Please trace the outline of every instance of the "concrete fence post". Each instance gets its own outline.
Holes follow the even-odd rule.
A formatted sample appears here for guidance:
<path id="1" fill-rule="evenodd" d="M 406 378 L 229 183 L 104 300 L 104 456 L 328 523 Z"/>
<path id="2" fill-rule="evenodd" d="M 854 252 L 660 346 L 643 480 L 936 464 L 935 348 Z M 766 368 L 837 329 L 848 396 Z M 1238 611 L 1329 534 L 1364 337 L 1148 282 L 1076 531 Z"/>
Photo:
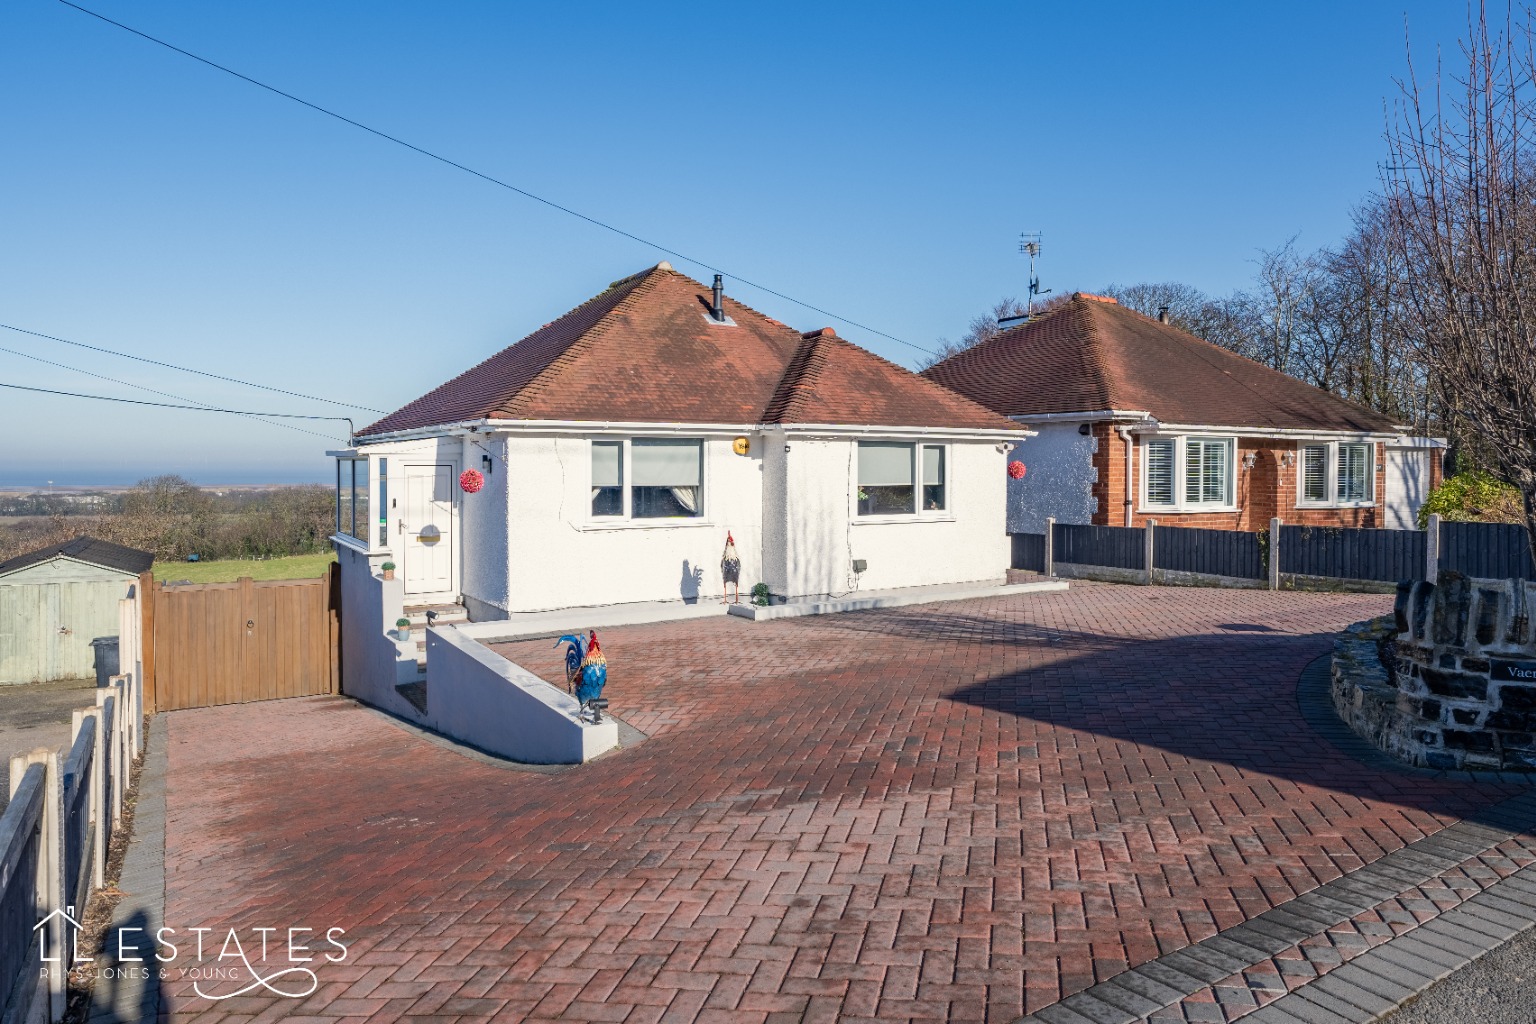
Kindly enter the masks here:
<path id="1" fill-rule="evenodd" d="M 1044 557 L 1043 572 L 1048 577 L 1054 577 L 1054 529 L 1056 522 L 1055 517 L 1047 517 L 1044 544 Z"/>
<path id="2" fill-rule="evenodd" d="M 1440 553 L 1441 529 L 1441 518 L 1439 514 L 1431 513 L 1428 517 L 1426 529 L 1426 559 L 1425 580 L 1430 583 L 1437 582 Z"/>
<path id="3" fill-rule="evenodd" d="M 1283 524 L 1283 519 L 1276 517 L 1270 520 L 1268 555 L 1268 569 L 1269 589 L 1274 590 L 1280 589 L 1280 540 Z"/>
<path id="4" fill-rule="evenodd" d="M 106 824 L 101 813 L 104 795 L 103 724 L 99 708 L 90 707 L 74 711 L 75 733 L 77 737 L 82 726 L 92 732 L 92 753 L 87 784 L 89 788 L 87 811 L 91 821 L 91 849 L 84 852 L 91 865 L 91 889 L 103 886 L 106 855 Z"/>
<path id="5" fill-rule="evenodd" d="M 1157 519 L 1149 519 L 1144 528 L 1144 555 L 1146 574 L 1146 583 L 1149 585 L 1155 582 L 1156 578 L 1155 571 L 1155 535 L 1157 524 Z"/>
<path id="6" fill-rule="evenodd" d="M 101 714 L 101 709 L 99 704 L 91 716 L 95 721 L 91 728 L 95 730 L 95 750 L 91 757 L 91 820 L 93 824 L 91 835 L 91 884 L 99 889 L 106 884 L 106 852 L 112 837 L 112 813 L 106 806 L 106 715 Z"/>
<path id="7" fill-rule="evenodd" d="M 34 896 L 37 921 L 46 921 L 43 953 L 47 970 L 46 1004 L 47 1021 L 62 1021 L 66 1007 L 66 977 L 72 953 L 69 947 L 70 928 L 60 911 L 78 918 L 77 908 L 67 904 L 64 870 L 63 801 L 61 762 L 57 751 L 39 748 L 29 753 L 12 757 L 10 764 L 10 791 L 13 799 L 26 772 L 34 764 L 41 764 L 44 770 L 43 805 L 40 821 L 40 847 L 36 870 Z"/>
<path id="8" fill-rule="evenodd" d="M 110 699 L 113 704 L 110 727 L 103 735 L 103 750 L 110 750 L 110 778 L 105 781 L 111 788 L 110 806 L 104 808 L 104 818 L 114 830 L 121 817 L 123 780 L 127 777 L 123 765 L 122 721 L 126 711 L 122 697 L 122 687 L 120 683 L 96 691 L 97 705 L 105 719 L 105 705 Z"/>

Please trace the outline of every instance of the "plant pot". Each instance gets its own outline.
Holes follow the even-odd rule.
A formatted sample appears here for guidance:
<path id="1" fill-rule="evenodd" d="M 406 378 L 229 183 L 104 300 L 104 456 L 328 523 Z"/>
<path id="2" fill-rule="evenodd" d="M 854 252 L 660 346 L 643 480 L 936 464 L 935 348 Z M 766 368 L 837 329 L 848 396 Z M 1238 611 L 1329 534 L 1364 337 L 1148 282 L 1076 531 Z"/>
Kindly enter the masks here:
<path id="1" fill-rule="evenodd" d="M 400 628 L 393 631 L 393 635 L 396 640 L 403 642 L 408 642 L 411 637 L 411 631 L 407 628 Z"/>
<path id="2" fill-rule="evenodd" d="M 382 572 L 382 579 L 389 582 L 395 578 L 395 569 L 384 569 Z"/>

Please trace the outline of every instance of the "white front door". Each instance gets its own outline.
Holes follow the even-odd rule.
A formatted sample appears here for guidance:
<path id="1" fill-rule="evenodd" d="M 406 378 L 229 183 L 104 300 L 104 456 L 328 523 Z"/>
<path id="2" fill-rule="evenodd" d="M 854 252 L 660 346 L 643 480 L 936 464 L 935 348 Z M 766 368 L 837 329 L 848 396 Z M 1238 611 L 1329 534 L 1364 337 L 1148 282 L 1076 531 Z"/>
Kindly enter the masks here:
<path id="1" fill-rule="evenodd" d="M 1388 448 L 1386 480 L 1386 527 L 1393 529 L 1418 529 L 1417 515 L 1428 496 L 1431 450 L 1423 448 Z"/>
<path id="2" fill-rule="evenodd" d="M 452 465 L 406 465 L 405 470 L 405 501 L 397 522 L 405 591 L 406 595 L 450 595 L 453 590 L 453 471 Z"/>

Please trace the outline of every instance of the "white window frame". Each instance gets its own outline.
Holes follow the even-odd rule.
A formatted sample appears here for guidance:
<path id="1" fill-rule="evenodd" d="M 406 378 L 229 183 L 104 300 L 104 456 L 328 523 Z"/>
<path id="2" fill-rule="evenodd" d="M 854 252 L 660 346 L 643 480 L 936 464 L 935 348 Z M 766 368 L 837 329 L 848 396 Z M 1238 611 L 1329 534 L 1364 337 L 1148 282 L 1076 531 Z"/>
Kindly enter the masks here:
<path id="1" fill-rule="evenodd" d="M 1338 439 L 1329 441 L 1296 441 L 1295 476 L 1296 509 L 1359 508 L 1376 507 L 1378 448 L 1376 442 L 1351 439 Z M 1362 500 L 1341 501 L 1338 497 L 1339 449 L 1344 446 L 1359 446 L 1367 448 L 1367 497 Z M 1322 448 L 1326 450 L 1325 463 L 1326 497 L 1323 501 L 1307 500 L 1304 491 L 1305 452 L 1310 448 Z"/>
<path id="2" fill-rule="evenodd" d="M 1238 454 L 1237 437 L 1229 435 L 1180 434 L 1145 434 L 1138 438 L 1138 511 L 1147 515 L 1166 514 L 1227 513 L 1239 511 L 1236 499 Z M 1226 500 L 1222 502 L 1192 502 L 1187 499 L 1187 441 L 1222 442 L 1227 446 L 1227 461 Z M 1173 504 L 1151 504 L 1148 500 L 1149 443 L 1174 441 L 1173 468 Z"/>
<path id="3" fill-rule="evenodd" d="M 708 499 L 709 483 L 709 457 L 711 438 L 704 436 L 643 435 L 628 436 L 595 436 L 587 439 L 585 502 L 584 506 L 586 527 L 594 529 L 613 528 L 673 528 L 710 525 L 709 515 L 711 507 Z M 632 491 L 633 487 L 632 442 L 637 440 L 664 440 L 694 442 L 700 443 L 701 457 L 699 493 L 700 513 L 694 516 L 660 517 L 634 517 L 632 513 Z M 594 487 L 592 472 L 592 447 L 593 443 L 618 443 L 621 447 L 621 485 L 622 515 L 595 515 L 592 510 L 591 492 Z"/>
<path id="4" fill-rule="evenodd" d="M 955 521 L 954 502 L 955 498 L 953 444 L 932 440 L 872 437 L 855 440 L 851 467 L 849 515 L 853 524 L 872 524 L 923 521 Z M 866 441 L 878 444 L 900 444 L 913 448 L 914 468 L 913 503 L 916 507 L 910 512 L 896 513 L 860 514 L 859 509 L 858 446 Z M 936 510 L 922 509 L 923 448 L 941 448 L 944 471 L 943 481 L 945 508 Z"/>

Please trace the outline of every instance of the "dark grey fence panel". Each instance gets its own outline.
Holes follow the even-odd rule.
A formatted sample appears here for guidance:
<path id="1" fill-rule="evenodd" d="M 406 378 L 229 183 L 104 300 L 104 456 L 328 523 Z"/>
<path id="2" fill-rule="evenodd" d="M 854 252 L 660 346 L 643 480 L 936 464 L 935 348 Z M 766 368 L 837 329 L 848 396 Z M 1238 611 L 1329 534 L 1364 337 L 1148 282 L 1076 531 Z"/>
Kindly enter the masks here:
<path id="1" fill-rule="evenodd" d="M 1172 571 L 1197 573 L 1245 579 L 1263 579 L 1266 575 L 1264 534 L 1224 530 L 1159 526 L 1154 531 L 1154 560 L 1157 568 Z"/>
<path id="2" fill-rule="evenodd" d="M 64 805 L 65 881 L 72 904 L 83 911 L 90 892 L 91 858 L 93 843 L 91 793 L 91 770 L 95 752 L 94 718 L 87 716 L 65 763 L 63 785 Z"/>
<path id="3" fill-rule="evenodd" d="M 1057 523 L 1054 528 L 1054 560 L 1058 563 L 1067 563 L 1135 569 L 1145 569 L 1145 549 L 1144 530 L 1140 528 L 1065 524 Z"/>
<path id="4" fill-rule="evenodd" d="M 1438 568 L 1442 571 L 1453 570 L 1471 577 L 1491 579 L 1515 578 L 1536 579 L 1536 568 L 1532 564 L 1526 528 L 1520 525 L 1450 522 L 1442 522 Z"/>
<path id="5" fill-rule="evenodd" d="M 40 906 L 37 890 L 37 872 L 42 851 L 42 817 L 45 799 L 45 767 L 35 763 L 27 769 L 15 794 L 0 819 L 0 903 L 0 1007 L 32 990 L 38 977 L 37 956 L 33 946 L 35 926 L 41 914 L 53 909 Z"/>
<path id="6" fill-rule="evenodd" d="M 1426 565 L 1426 535 L 1421 531 L 1294 526 L 1282 526 L 1280 541 L 1280 572 L 1329 578 L 1383 581 L 1389 582 L 1423 578 Z"/>
<path id="7" fill-rule="evenodd" d="M 1013 569 L 1043 572 L 1045 568 L 1045 534 L 1020 533 L 1011 535 L 1011 565 Z"/>

